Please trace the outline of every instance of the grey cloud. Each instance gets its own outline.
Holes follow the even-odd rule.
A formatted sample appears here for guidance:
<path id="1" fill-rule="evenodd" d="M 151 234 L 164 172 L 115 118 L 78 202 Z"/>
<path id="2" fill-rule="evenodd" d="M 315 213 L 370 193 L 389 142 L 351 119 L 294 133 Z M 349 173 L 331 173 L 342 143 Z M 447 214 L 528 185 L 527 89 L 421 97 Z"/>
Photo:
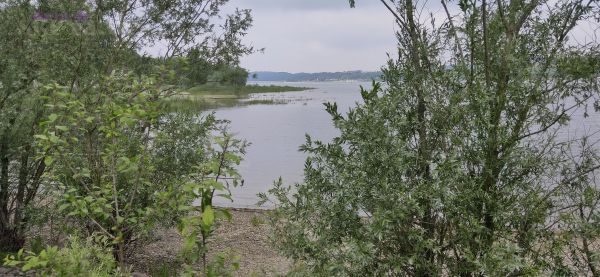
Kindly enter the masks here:
<path id="1" fill-rule="evenodd" d="M 350 9 L 346 0 L 232 0 L 229 7 L 252 8 L 255 23 L 244 41 L 258 47 L 266 47 L 265 54 L 255 54 L 242 59 L 242 66 L 252 70 L 263 70 L 301 72 L 356 70 L 376 70 L 387 61 L 386 52 L 394 52 L 395 46 L 394 27 L 393 18 L 377 0 L 358 0 L 356 9 Z"/>
<path id="2" fill-rule="evenodd" d="M 394 19 L 379 0 L 357 0 L 357 7 L 350 10 L 347 0 L 231 0 L 229 9 L 236 7 L 252 9 L 255 23 L 244 41 L 258 47 L 266 47 L 265 54 L 256 54 L 242 58 L 242 66 L 252 70 L 304 72 L 355 70 L 374 70 L 385 64 L 389 52 L 393 57 L 396 52 L 395 28 Z M 421 22 L 428 25 L 431 14 L 435 19 L 436 23 L 440 24 L 447 19 L 439 1 L 424 1 L 418 7 L 418 12 L 421 16 Z M 598 34 L 590 31 L 599 29 L 589 27 L 575 30 L 571 43 L 582 43 Z M 449 6 L 451 14 L 459 14 L 458 6 L 454 3 Z"/>
<path id="3" fill-rule="evenodd" d="M 318 10 L 334 10 L 345 9 L 349 7 L 349 3 L 348 0 L 244 0 L 243 4 L 252 8 L 264 10 L 293 10 L 297 11 Z M 357 7 L 363 7 L 379 5 L 380 4 L 378 0 L 357 0 Z M 242 3 L 242 1 L 236 1 L 234 2 Z"/>

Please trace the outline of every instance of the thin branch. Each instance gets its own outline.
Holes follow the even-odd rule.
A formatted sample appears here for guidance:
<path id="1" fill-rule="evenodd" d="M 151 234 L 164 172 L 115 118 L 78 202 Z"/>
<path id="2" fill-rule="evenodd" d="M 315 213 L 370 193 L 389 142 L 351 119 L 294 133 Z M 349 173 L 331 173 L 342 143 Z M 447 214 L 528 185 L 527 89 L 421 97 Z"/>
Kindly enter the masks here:
<path id="1" fill-rule="evenodd" d="M 451 32 L 454 37 L 461 60 L 464 64 L 464 55 L 462 50 L 462 46 L 460 43 L 456 29 L 451 16 L 447 7 L 445 0 L 441 0 L 441 3 L 444 9 L 448 19 L 449 24 L 451 28 Z"/>
<path id="2" fill-rule="evenodd" d="M 385 6 L 392 14 L 399 23 L 402 23 L 403 21 L 402 19 L 392 8 L 385 0 L 380 0 Z"/>
<path id="3" fill-rule="evenodd" d="M 552 196 L 555 192 L 561 188 L 562 188 L 562 186 L 570 184 L 570 183 L 579 178 L 596 170 L 600 169 L 600 164 L 590 168 L 589 169 L 561 182 L 556 187 L 551 190 L 536 204 L 536 206 L 543 203 L 545 201 Z"/>
<path id="4" fill-rule="evenodd" d="M 489 66 L 490 68 L 489 59 L 488 39 L 487 36 L 487 5 L 486 0 L 483 0 L 482 5 L 482 28 L 483 35 L 484 57 L 484 68 L 486 84 L 486 87 L 489 88 L 490 84 L 490 79 Z"/>

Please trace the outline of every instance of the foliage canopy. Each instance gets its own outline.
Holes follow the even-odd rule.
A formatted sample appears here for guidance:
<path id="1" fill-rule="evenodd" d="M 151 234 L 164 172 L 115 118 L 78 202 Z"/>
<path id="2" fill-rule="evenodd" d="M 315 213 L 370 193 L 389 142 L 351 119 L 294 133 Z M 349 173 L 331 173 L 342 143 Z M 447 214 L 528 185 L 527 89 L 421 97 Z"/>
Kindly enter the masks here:
<path id="1" fill-rule="evenodd" d="M 600 232 L 598 206 L 600 193 L 594 174 L 600 166 L 593 137 L 565 141 L 556 134 L 568 127 L 569 115 L 576 111 L 583 113 L 598 100 L 600 69 L 597 58 L 600 49 L 597 42 L 581 45 L 568 40 L 576 27 L 599 20 L 592 15 L 599 13 L 598 1 L 460 1 L 452 9 L 442 0 L 446 19 L 441 23 L 418 16 L 422 3 L 410 1 L 383 1 L 394 15 L 397 24 L 398 60 L 391 60 L 384 69 L 383 84 L 374 83 L 372 89 L 362 91 L 363 102 L 345 114 L 339 113 L 335 102 L 325 105 L 341 134 L 329 143 L 308 139 L 302 150 L 308 152 L 304 182 L 291 188 L 277 182 L 271 192 L 279 206 L 273 213 L 274 240 L 285 255 L 304 264 L 304 269 L 312 274 L 343 276 L 390 275 L 426 276 L 447 275 L 473 276 L 478 275 L 598 275 L 600 246 L 598 240 Z"/>

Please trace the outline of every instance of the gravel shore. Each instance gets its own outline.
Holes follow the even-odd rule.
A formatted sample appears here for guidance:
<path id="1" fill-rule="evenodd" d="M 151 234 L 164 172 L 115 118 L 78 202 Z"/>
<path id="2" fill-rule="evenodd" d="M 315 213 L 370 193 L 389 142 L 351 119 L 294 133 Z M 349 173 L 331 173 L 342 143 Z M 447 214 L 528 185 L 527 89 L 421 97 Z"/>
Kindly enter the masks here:
<path id="1" fill-rule="evenodd" d="M 209 244 L 211 256 L 217 253 L 229 250 L 240 258 L 240 268 L 235 276 L 273 276 L 285 273 L 289 268 L 291 264 L 287 259 L 279 255 L 268 242 L 269 227 L 266 223 L 264 210 L 232 209 L 231 211 L 233 218 L 231 222 L 223 222 L 215 233 L 215 237 Z M 175 268 L 176 257 L 182 241 L 176 230 L 169 229 L 159 231 L 152 242 L 136 250 L 132 258 L 135 264 L 134 271 L 154 276 L 160 266 L 167 267 L 171 264 Z"/>
<path id="2" fill-rule="evenodd" d="M 265 210 L 239 209 L 230 209 L 233 219 L 229 221 L 223 221 L 215 232 L 215 236 L 209 241 L 209 257 L 225 251 L 239 257 L 239 269 L 234 276 L 275 276 L 284 274 L 290 268 L 291 262 L 278 254 L 269 243 L 268 239 L 270 226 L 266 223 Z M 130 254 L 128 259 L 132 266 L 133 276 L 139 277 L 146 276 L 176 276 L 179 266 L 177 257 L 183 240 L 175 229 L 160 229 L 154 231 L 151 240 L 142 242 L 140 247 L 135 247 Z M 22 273 L 18 269 L 2 267 L 0 258 L 0 277 L 19 276 L 33 276 L 33 273 Z M 201 263 L 194 266 L 201 269 Z"/>

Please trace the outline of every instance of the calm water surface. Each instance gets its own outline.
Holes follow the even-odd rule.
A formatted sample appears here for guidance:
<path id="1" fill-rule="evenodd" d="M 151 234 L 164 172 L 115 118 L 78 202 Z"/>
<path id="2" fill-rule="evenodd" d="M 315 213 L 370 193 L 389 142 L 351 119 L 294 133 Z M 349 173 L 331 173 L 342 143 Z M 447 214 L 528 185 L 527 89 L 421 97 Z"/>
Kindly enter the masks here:
<path id="1" fill-rule="evenodd" d="M 300 145 L 305 142 L 305 134 L 310 134 L 313 138 L 328 142 L 339 133 L 333 126 L 330 116 L 325 112 L 323 102 L 337 102 L 339 111 L 343 113 L 360 101 L 360 85 L 370 89 L 370 82 L 300 82 L 296 83 L 268 82 L 254 82 L 261 85 L 285 85 L 310 87 L 315 89 L 299 92 L 253 94 L 251 99 L 273 99 L 277 101 L 284 101 L 288 104 L 254 105 L 226 108 L 216 110 L 217 117 L 230 120 L 232 131 L 253 144 L 247 149 L 247 153 L 239 168 L 240 172 L 245 180 L 244 186 L 232 190 L 234 203 L 219 198 L 217 204 L 222 206 L 245 207 L 255 207 L 258 200 L 257 193 L 266 191 L 272 186 L 273 182 L 281 176 L 285 184 L 289 185 L 303 181 L 303 170 L 306 154 L 298 151 Z M 587 118 L 583 116 L 584 108 L 570 113 L 571 121 L 569 126 L 562 128 L 557 134 L 559 140 L 565 141 L 579 138 L 584 135 L 589 135 L 600 129 L 600 114 L 596 112 L 590 107 Z M 593 135 L 598 140 L 600 134 Z"/>
<path id="2" fill-rule="evenodd" d="M 334 128 L 330 117 L 324 109 L 323 102 L 337 102 L 339 111 L 344 112 L 361 100 L 360 93 L 360 86 L 367 88 L 371 87 L 369 82 L 296 82 L 292 83 L 272 82 L 254 82 L 261 85 L 284 85 L 310 87 L 315 89 L 298 92 L 253 94 L 251 99 L 274 99 L 288 104 L 254 105 L 226 108 L 216 110 L 216 117 L 231 120 L 231 130 L 239 137 L 246 139 L 252 144 L 247 150 L 247 154 L 241 164 L 239 170 L 245 181 L 243 186 L 232 190 L 234 202 L 219 199 L 217 205 L 240 207 L 254 207 L 258 199 L 256 195 L 260 192 L 266 192 L 272 185 L 275 180 L 281 176 L 285 184 L 291 184 L 302 181 L 303 175 L 303 170 L 306 154 L 298 151 L 299 147 L 305 142 L 305 134 L 309 134 L 315 139 L 327 141 L 338 135 L 338 131 Z"/>

